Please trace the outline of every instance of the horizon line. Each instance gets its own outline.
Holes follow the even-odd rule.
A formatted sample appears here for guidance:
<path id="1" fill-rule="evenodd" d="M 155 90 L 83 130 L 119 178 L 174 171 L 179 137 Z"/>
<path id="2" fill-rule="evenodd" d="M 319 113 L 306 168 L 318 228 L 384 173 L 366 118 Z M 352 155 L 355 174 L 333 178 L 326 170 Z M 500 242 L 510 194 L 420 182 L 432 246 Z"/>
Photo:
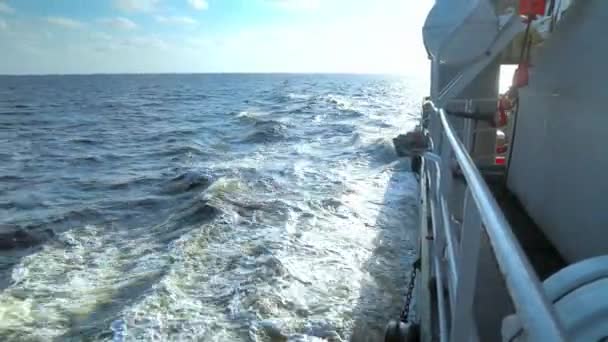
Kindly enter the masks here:
<path id="1" fill-rule="evenodd" d="M 232 72 L 219 72 L 212 71 L 208 72 L 103 72 L 81 73 L 0 73 L 0 77 L 40 76 L 108 76 L 131 75 L 215 75 L 346 75 L 395 76 L 405 76 L 414 73 L 396 72 L 327 72 L 323 71 L 311 72 L 284 72 L 280 71 L 274 72 L 242 72 L 238 71 Z"/>

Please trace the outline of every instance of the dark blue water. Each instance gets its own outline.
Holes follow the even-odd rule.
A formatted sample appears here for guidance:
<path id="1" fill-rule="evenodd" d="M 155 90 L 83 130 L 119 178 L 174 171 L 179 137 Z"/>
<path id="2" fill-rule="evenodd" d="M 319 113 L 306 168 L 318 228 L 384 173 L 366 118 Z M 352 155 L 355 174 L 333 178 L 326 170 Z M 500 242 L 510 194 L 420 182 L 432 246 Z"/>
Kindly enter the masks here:
<path id="1" fill-rule="evenodd" d="M 398 160 L 389 140 L 413 127 L 426 86 L 411 78 L 399 77 L 329 75 L 120 75 L 98 76 L 0 77 L 0 312 L 0 336 L 2 340 L 96 340 L 299 341 L 378 341 L 384 322 L 399 312 L 409 262 L 415 245 L 416 184 L 407 160 Z"/>

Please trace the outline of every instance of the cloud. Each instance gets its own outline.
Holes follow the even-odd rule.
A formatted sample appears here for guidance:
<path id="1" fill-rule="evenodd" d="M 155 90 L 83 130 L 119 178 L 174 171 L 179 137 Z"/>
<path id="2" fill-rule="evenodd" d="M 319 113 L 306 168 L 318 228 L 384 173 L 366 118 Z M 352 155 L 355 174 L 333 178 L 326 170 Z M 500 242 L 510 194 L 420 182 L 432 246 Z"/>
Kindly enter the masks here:
<path id="1" fill-rule="evenodd" d="M 156 6 L 159 0 L 114 0 L 114 6 L 120 10 L 130 12 L 148 12 L 153 10 Z"/>
<path id="2" fill-rule="evenodd" d="M 99 20 L 100 23 L 107 25 L 113 28 L 120 29 L 129 30 L 137 28 L 137 25 L 132 21 L 126 18 L 122 17 L 115 17 L 113 18 L 104 18 Z"/>
<path id="3" fill-rule="evenodd" d="M 196 10 L 202 11 L 207 9 L 208 7 L 209 9 L 209 2 L 208 4 L 207 0 L 188 0 L 188 3 Z"/>
<path id="4" fill-rule="evenodd" d="M 156 16 L 155 18 L 157 22 L 165 24 L 186 25 L 192 26 L 198 24 L 198 22 L 194 19 L 190 17 L 186 16 Z"/>
<path id="5" fill-rule="evenodd" d="M 266 2 L 277 6 L 285 9 L 294 10 L 311 10 L 319 8 L 320 4 L 320 0 L 265 0 Z"/>
<path id="6" fill-rule="evenodd" d="M 208 4 L 206 0 L 188 0 L 188 2 L 190 5 L 192 7 L 197 10 L 205 10 L 208 8 Z"/>
<path id="7" fill-rule="evenodd" d="M 185 0 L 159 0 L 155 9 L 138 18 L 139 13 L 101 14 L 90 22 L 75 16 L 70 18 L 81 20 L 86 27 L 68 32 L 46 23 L 46 16 L 39 20 L 14 20 L 8 16 L 0 15 L 8 24 L 8 31 L 20 34 L 8 34 L 0 29 L 0 73 L 38 73 L 163 72 L 374 72 L 380 73 L 405 72 L 427 76 L 428 64 L 419 32 L 431 1 L 416 2 L 397 0 L 369 1 L 346 1 L 354 7 L 345 12 L 343 6 L 334 6 L 331 1 L 321 3 L 318 9 L 311 12 L 323 10 L 324 16 L 303 16 L 307 20 L 263 21 L 216 30 L 209 27 L 197 15 L 205 12 L 194 11 Z M 97 20 L 115 17 L 129 18 L 140 26 L 134 30 L 110 30 Z M 199 22 L 197 26 L 181 26 L 157 23 L 156 15 L 171 16 L 190 16 Z M 282 0 L 237 0 L 254 2 L 279 10 L 287 4 Z M 54 35 L 47 37 L 40 33 L 49 30 Z M 157 28 L 147 26 L 150 20 Z M 19 0 L 13 0 L 10 4 L 20 4 Z M 105 2 L 113 6 L 114 0 Z M 170 7 L 181 4 L 182 8 Z M 186 9 L 192 12 L 177 12 Z M 209 0 L 211 8 L 215 3 Z M 17 7 L 17 14 L 23 12 Z"/>
<path id="8" fill-rule="evenodd" d="M 5 3 L 1 1 L 0 2 L 0 13 L 9 14 L 13 14 L 15 11 L 12 7 Z"/>
<path id="9" fill-rule="evenodd" d="M 140 48 L 165 49 L 169 49 L 169 44 L 162 39 L 158 37 L 152 36 L 137 36 L 133 37 L 130 37 L 121 41 L 120 44 L 128 48 Z"/>
<path id="10" fill-rule="evenodd" d="M 81 28 L 85 26 L 82 22 L 72 19 L 64 17 L 47 17 L 46 19 L 48 23 L 66 28 L 71 29 L 77 29 Z"/>
<path id="11" fill-rule="evenodd" d="M 104 32 L 91 32 L 89 36 L 91 41 L 96 41 L 109 42 L 113 41 L 113 37 L 110 35 Z"/>
<path id="12" fill-rule="evenodd" d="M 0 30 L 4 30 L 8 28 L 8 26 L 6 22 L 7 21 L 5 21 L 1 19 L 0 20 Z"/>

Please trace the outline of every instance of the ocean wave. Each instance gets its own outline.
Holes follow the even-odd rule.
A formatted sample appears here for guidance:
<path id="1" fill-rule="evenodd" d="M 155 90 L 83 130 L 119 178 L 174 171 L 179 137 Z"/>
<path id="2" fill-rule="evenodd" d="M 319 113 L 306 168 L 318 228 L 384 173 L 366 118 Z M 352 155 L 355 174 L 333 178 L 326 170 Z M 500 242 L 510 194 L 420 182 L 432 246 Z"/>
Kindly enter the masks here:
<path id="1" fill-rule="evenodd" d="M 150 108 L 161 107 L 165 104 L 161 101 L 147 101 L 149 102 L 142 103 L 141 106 L 143 107 Z"/>
<path id="2" fill-rule="evenodd" d="M 159 196 L 148 196 L 144 197 L 130 199 L 121 199 L 115 200 L 111 202 L 104 206 L 104 209 L 119 211 L 124 210 L 130 211 L 135 210 L 153 210 L 162 207 L 167 201 L 167 199 Z"/>
<path id="3" fill-rule="evenodd" d="M 67 141 L 73 143 L 77 144 L 92 145 L 98 143 L 98 141 L 88 138 L 72 138 Z"/>
<path id="4" fill-rule="evenodd" d="M 363 146 L 363 153 L 367 154 L 367 155 L 372 157 L 375 161 L 383 163 L 390 163 L 398 158 L 393 145 L 391 141 L 387 139 L 382 138 L 378 138 L 365 146 Z"/>
<path id="5" fill-rule="evenodd" d="M 103 160 L 102 156 L 96 155 L 85 155 L 81 156 L 75 156 L 68 160 L 71 165 L 80 166 L 84 163 L 91 164 L 99 164 L 103 162 Z"/>
<path id="6" fill-rule="evenodd" d="M 286 129 L 289 125 L 283 122 L 275 120 L 267 120 L 257 119 L 254 125 L 255 127 L 259 127 L 263 128 L 268 127 L 278 127 Z"/>
<path id="7" fill-rule="evenodd" d="M 0 202 L 0 208 L 5 209 L 28 210 L 38 208 L 44 208 L 50 206 L 43 201 L 37 193 L 29 193 L 21 194 L 5 201 Z"/>
<path id="8" fill-rule="evenodd" d="M 214 222 L 225 212 L 215 206 L 209 201 L 199 196 L 193 198 L 178 205 L 171 209 L 171 213 L 159 224 L 147 228 L 145 234 L 159 244 L 163 246 L 171 248 L 176 242 L 195 231 L 198 230 L 205 232 L 208 236 L 215 234 L 215 226 Z"/>
<path id="9" fill-rule="evenodd" d="M 325 96 L 325 100 L 329 103 L 336 105 L 340 107 L 349 107 L 352 103 L 346 99 L 348 98 L 342 96 L 330 94 L 329 94 Z"/>
<path id="10" fill-rule="evenodd" d="M 38 245 L 51 238 L 55 235 L 53 229 L 41 229 L 37 230 L 24 228 L 16 225 L 2 224 L 0 227 L 0 250 L 6 250 L 28 248 Z"/>
<path id="11" fill-rule="evenodd" d="M 134 188 L 146 185 L 150 185 L 154 183 L 152 182 L 158 181 L 158 178 L 145 177 L 141 176 L 136 177 L 126 178 L 127 179 L 115 177 L 106 183 L 109 189 L 114 190 L 123 190 L 131 188 Z"/>
<path id="12" fill-rule="evenodd" d="M 17 175 L 0 175 L 0 182 L 19 182 L 25 180 L 25 178 Z"/>
<path id="13" fill-rule="evenodd" d="M 400 101 L 404 90 L 377 97 L 375 89 L 386 81 L 373 82 L 353 76 L 246 75 L 182 76 L 153 75 L 149 76 L 93 76 L 49 78 L 56 84 L 50 93 L 46 79 L 20 79 L 14 95 L 21 101 L 0 105 L 0 112 L 34 112 L 34 116 L 0 116 L 0 129 L 5 131 L 4 165 L 0 165 L 1 211 L 9 232 L 16 232 L 18 245 L 7 252 L 0 271 L 0 340 L 181 340 L 238 341 L 271 341 L 270 335 L 281 341 L 375 340 L 364 324 L 383 325 L 399 308 L 402 280 L 395 261 L 410 251 L 407 245 L 386 232 L 407 237 L 415 228 L 415 210 L 402 210 L 403 197 L 415 204 L 415 186 L 399 188 L 387 201 L 385 194 L 396 171 L 391 143 L 378 137 L 392 137 L 406 119 L 399 114 L 418 109 Z M 13 109 L 15 103 L 31 104 L 31 108 Z M 385 253 L 388 239 L 392 250 L 402 254 Z M 363 327 L 354 339 L 352 327 Z M 380 254 L 391 261 L 374 262 Z M 394 125 L 388 127 L 375 120 L 383 120 Z M 17 230 L 33 234 L 32 239 Z"/>
<path id="14" fill-rule="evenodd" d="M 286 97 L 292 100 L 307 100 L 312 98 L 312 95 L 310 94 L 298 93 L 288 93 Z"/>
<path id="15" fill-rule="evenodd" d="M 28 116 L 34 114 L 34 112 L 32 111 L 0 111 L 0 116 Z"/>
<path id="16" fill-rule="evenodd" d="M 297 114 L 295 115 L 308 114 L 314 114 L 314 103 L 308 102 L 309 103 L 301 104 L 295 104 L 284 106 L 281 110 L 274 112 L 281 115 L 292 115 Z"/>
<path id="17" fill-rule="evenodd" d="M 136 302 L 163 277 L 163 266 L 166 262 L 159 260 L 150 261 L 156 257 L 149 243 L 141 239 L 128 248 L 122 248 L 122 235 L 113 233 L 109 234 L 99 226 L 87 225 L 56 235 L 57 243 L 47 245 L 36 252 L 23 258 L 12 270 L 12 286 L 0 294 L 0 304 L 4 308 L 9 308 L 10 313 L 4 310 L 0 313 L 1 329 L 0 336 L 3 340 L 81 340 L 104 340 L 108 338 L 107 324 L 125 307 Z M 83 325 L 77 328 L 62 326 L 66 319 Z M 31 296 L 23 296 L 23 294 L 38 294 L 35 300 L 44 302 L 44 306 L 37 306 Z M 134 267 L 140 263 L 146 263 L 145 271 Z M 129 270 L 128 274 L 124 274 L 125 268 Z"/>
<path id="18" fill-rule="evenodd" d="M 249 334 L 252 341 L 266 341 L 305 342 L 321 342 L 325 341 L 342 342 L 343 340 L 338 330 L 342 330 L 336 323 L 329 320 L 297 319 L 286 320 L 272 319 L 253 321 L 249 329 Z"/>
<path id="19" fill-rule="evenodd" d="M 213 177 L 208 174 L 203 173 L 194 171 L 187 171 L 175 177 L 166 183 L 163 187 L 163 193 L 171 194 L 175 194 L 187 192 L 195 190 L 201 190 L 207 188 L 211 185 L 213 181 Z"/>
<path id="20" fill-rule="evenodd" d="M 234 117 L 240 121 L 244 123 L 252 123 L 254 124 L 259 121 L 264 121 L 263 117 L 268 117 L 269 113 L 263 111 L 249 110 L 244 110 L 246 111 L 241 111 L 237 113 Z"/>
<path id="21" fill-rule="evenodd" d="M 288 136 L 287 132 L 288 128 L 286 124 L 278 121 L 272 120 L 256 120 L 254 127 L 255 127 L 254 132 L 250 133 L 247 137 L 242 140 L 242 142 L 253 143 L 267 143 L 285 140 Z"/>
<path id="22" fill-rule="evenodd" d="M 204 151 L 201 145 L 194 143 L 176 145 L 171 145 L 167 146 L 164 150 L 152 152 L 146 155 L 147 156 L 177 157 L 187 156 L 191 155 L 200 157 L 208 155 L 208 152 Z M 173 141 L 177 143 L 177 140 Z"/>
<path id="23" fill-rule="evenodd" d="M 243 193 L 247 191 L 246 185 L 242 182 L 240 178 L 224 177 L 220 177 L 212 183 L 202 194 L 203 198 L 207 200 L 214 205 L 219 207 L 224 203 L 226 198 L 234 194 Z"/>
<path id="24" fill-rule="evenodd" d="M 175 215 L 171 216 L 171 225 L 179 227 L 198 225 L 210 221 L 218 216 L 221 212 L 221 210 L 215 207 L 205 200 L 200 198 L 195 198 L 177 211 Z"/>
<path id="25" fill-rule="evenodd" d="M 26 228 L 33 231 L 42 231 L 48 228 L 59 231 L 76 226 L 81 226 L 93 222 L 99 222 L 104 220 L 103 213 L 98 208 L 88 207 L 82 207 L 84 208 L 73 209 L 60 213 L 49 216 L 38 221 L 31 222 L 27 224 Z"/>
<path id="26" fill-rule="evenodd" d="M 270 95 L 269 99 L 274 103 L 279 105 L 283 105 L 289 103 L 300 103 L 312 99 L 312 95 L 308 94 L 296 93 L 291 92 L 286 94 L 284 93 L 274 93 Z"/>
<path id="27" fill-rule="evenodd" d="M 192 135 L 197 133 L 199 132 L 195 129 L 191 128 L 177 128 L 179 129 L 174 129 L 165 131 L 163 132 L 159 132 L 164 136 L 174 137 L 177 136 L 187 136 Z M 158 137 L 149 137 L 153 139 Z"/>
<path id="28" fill-rule="evenodd" d="M 351 137 L 350 139 L 350 143 L 354 145 L 360 142 L 362 137 L 360 133 L 359 132 L 355 132 Z"/>
<path id="29" fill-rule="evenodd" d="M 364 113 L 357 108 L 356 107 L 353 99 L 343 96 L 330 94 L 325 97 L 326 101 L 331 104 L 342 114 L 347 116 L 356 117 L 364 116 Z"/>
<path id="30" fill-rule="evenodd" d="M 359 117 L 364 116 L 364 113 L 358 110 L 351 108 L 343 108 L 345 109 L 340 109 L 340 113 L 346 115 L 346 116 Z"/>
<path id="31" fill-rule="evenodd" d="M 328 103 L 335 105 L 336 108 L 342 110 L 352 109 L 353 105 L 353 102 L 348 98 L 344 96 L 330 94 L 325 97 L 325 98 Z"/>
<path id="32" fill-rule="evenodd" d="M 394 126 L 384 120 L 380 119 L 375 119 L 377 120 L 370 120 L 370 122 L 369 123 L 377 127 L 382 128 L 391 128 Z"/>
<path id="33" fill-rule="evenodd" d="M 355 131 L 356 133 L 356 126 L 352 124 L 338 123 L 337 124 L 333 124 L 325 126 L 329 128 L 328 130 L 324 131 L 324 134 L 330 135 L 334 135 L 338 133 L 341 134 L 345 134 L 349 135 L 354 133 Z"/>
<path id="34" fill-rule="evenodd" d="M 209 96 L 204 94 L 195 94 L 187 92 L 183 92 L 185 93 L 177 93 L 165 95 L 161 97 L 162 100 L 167 103 L 180 103 L 186 101 L 200 101 L 205 100 L 209 98 Z"/>

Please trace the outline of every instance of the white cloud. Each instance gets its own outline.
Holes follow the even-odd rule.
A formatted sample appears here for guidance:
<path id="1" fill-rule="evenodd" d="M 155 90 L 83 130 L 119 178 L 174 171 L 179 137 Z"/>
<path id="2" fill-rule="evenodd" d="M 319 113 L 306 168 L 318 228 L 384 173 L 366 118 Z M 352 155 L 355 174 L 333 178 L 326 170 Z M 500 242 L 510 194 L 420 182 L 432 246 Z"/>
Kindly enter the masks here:
<path id="1" fill-rule="evenodd" d="M 90 35 L 90 39 L 94 41 L 98 41 L 107 42 L 113 41 L 113 37 L 110 35 L 104 32 L 91 32 Z"/>
<path id="2" fill-rule="evenodd" d="M 294 10 L 310 10 L 319 8 L 320 4 L 320 0 L 266 0 L 266 2 L 273 4 L 285 9 Z"/>
<path id="3" fill-rule="evenodd" d="M 81 28 L 85 26 L 82 22 L 69 18 L 63 17 L 47 17 L 46 19 L 48 23 L 66 28 L 71 29 L 76 29 Z"/>
<path id="4" fill-rule="evenodd" d="M 100 19 L 99 22 L 114 28 L 128 30 L 135 29 L 137 26 L 134 22 L 126 18 L 122 17 L 116 17 L 114 18 L 108 18 Z"/>
<path id="5" fill-rule="evenodd" d="M 0 30 L 4 30 L 7 29 L 8 25 L 7 25 L 6 21 L 5 21 L 1 19 L 0 20 Z"/>
<path id="6" fill-rule="evenodd" d="M 121 41 L 120 44 L 128 48 L 143 48 L 164 49 L 168 49 L 169 45 L 166 41 L 158 37 L 152 36 L 137 36 L 133 37 L 130 37 Z"/>
<path id="7" fill-rule="evenodd" d="M 114 6 L 119 9 L 123 11 L 132 12 L 149 12 L 155 8 L 159 0 L 114 0 Z"/>
<path id="8" fill-rule="evenodd" d="M 177 13 L 171 0 L 159 0 L 156 10 L 166 5 L 166 13 L 150 12 L 138 21 L 139 29 L 129 31 L 103 30 L 98 21 L 93 23 L 83 22 L 86 29 L 70 32 L 58 30 L 34 20 L 13 20 L 0 14 L 9 26 L 8 30 L 19 34 L 7 34 L 0 30 L 0 73 L 38 73 L 209 72 L 405 72 L 427 76 L 428 64 L 419 32 L 428 9 L 433 3 L 429 0 L 417 2 L 398 0 L 368 1 L 351 1 L 353 13 L 342 14 L 343 8 L 322 1 L 321 7 L 327 16 L 319 17 L 312 15 L 309 22 L 298 20 L 286 23 L 265 22 L 216 31 L 205 28 L 204 21 L 192 13 Z M 170 30 L 157 28 L 144 29 L 144 20 L 151 20 L 158 26 L 156 15 L 190 15 L 200 23 L 192 26 L 172 26 L 165 24 Z M 262 2 L 266 5 L 281 8 L 276 0 L 240 0 Z M 136 15 L 114 14 L 108 17 L 122 16 L 135 20 L 139 20 Z M 40 33 L 47 29 L 54 35 L 47 37 Z M 185 0 L 178 0 L 182 5 L 189 6 Z M 180 33 L 172 27 L 185 28 Z"/>
<path id="9" fill-rule="evenodd" d="M 0 13 L 9 14 L 13 14 L 15 11 L 12 7 L 5 3 L 1 1 L 0 2 Z"/>
<path id="10" fill-rule="evenodd" d="M 205 0 L 188 0 L 188 2 L 194 9 L 199 10 L 206 10 L 208 7 L 208 2 Z"/>
<path id="11" fill-rule="evenodd" d="M 157 22 L 165 24 L 186 25 L 188 25 L 192 26 L 197 24 L 198 22 L 194 19 L 190 17 L 184 16 L 156 16 L 155 18 Z"/>

